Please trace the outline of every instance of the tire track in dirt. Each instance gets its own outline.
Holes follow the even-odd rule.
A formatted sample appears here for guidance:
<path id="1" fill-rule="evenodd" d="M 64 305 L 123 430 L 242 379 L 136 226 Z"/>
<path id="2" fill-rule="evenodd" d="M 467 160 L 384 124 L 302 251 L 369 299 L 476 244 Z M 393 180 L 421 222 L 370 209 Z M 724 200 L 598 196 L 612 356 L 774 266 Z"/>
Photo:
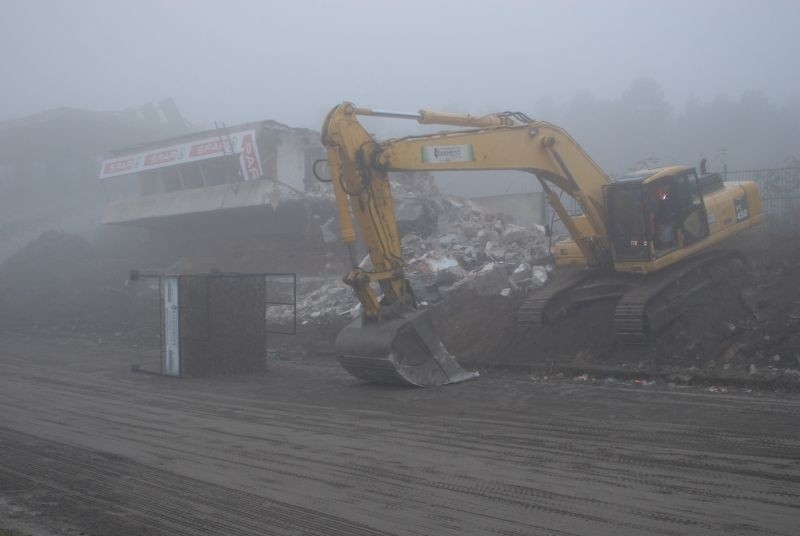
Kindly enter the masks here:
<path id="1" fill-rule="evenodd" d="M 306 403 L 286 402 L 277 393 L 261 400 L 254 389 L 237 395 L 236 385 L 208 390 L 209 382 L 187 382 L 94 373 L 37 360 L 28 368 L 22 355 L 0 362 L 0 402 L 5 406 L 4 425 L 68 443 L 59 448 L 89 452 L 89 467 L 104 454 L 87 448 L 96 443 L 106 452 L 118 450 L 128 458 L 148 463 L 135 469 L 143 478 L 135 510 L 146 507 L 147 490 L 165 478 L 171 492 L 186 493 L 201 482 L 207 500 L 186 505 L 186 509 L 219 509 L 232 515 L 255 504 L 242 498 L 239 506 L 216 493 L 245 493 L 251 500 L 281 498 L 289 505 L 401 534 L 460 534 L 471 531 L 483 533 L 704 534 L 740 533 L 793 534 L 791 520 L 797 520 L 800 438 L 787 427 L 767 438 L 754 418 L 768 417 L 790 423 L 799 414 L 796 401 L 711 400 L 707 397 L 654 393 L 649 401 L 640 393 L 584 389 L 579 396 L 621 409 L 640 402 L 656 407 L 660 404 L 708 413 L 748 407 L 738 415 L 725 415 L 718 429 L 655 415 L 649 420 L 601 419 L 595 407 L 590 417 L 564 402 L 558 389 L 536 396 L 537 404 L 546 403 L 547 411 L 521 411 L 519 406 L 486 408 L 482 397 L 492 396 L 492 380 L 449 393 L 467 407 L 447 406 L 432 414 L 426 410 L 435 394 L 353 389 L 344 404 L 331 404 L 321 387 Z M 70 470 L 71 456 L 47 463 L 66 483 L 79 477 Z M 105 472 L 101 477 L 107 494 L 124 493 L 125 487 L 111 485 Z M 535 385 L 512 381 L 521 401 Z M 404 412 L 387 411 L 405 397 Z M 168 524 L 176 513 L 158 510 Z M 139 522 L 150 527 L 156 518 L 143 516 Z M 301 368 L 292 381 L 303 381 L 306 370 Z M 750 426 L 734 425 L 741 414 Z M 52 449 L 40 455 L 54 459 Z M 22 465 L 35 472 L 37 463 Z"/>
<path id="2" fill-rule="evenodd" d="M 3 428 L 0 438 L 0 472 L 7 473 L 111 511 L 119 511 L 146 525 L 157 527 L 165 533 L 178 535 L 207 534 L 253 535 L 268 532 L 272 534 L 295 534 L 324 535 L 382 536 L 388 533 L 332 516 L 279 501 L 217 486 L 136 465 L 126 460 L 39 439 Z"/>

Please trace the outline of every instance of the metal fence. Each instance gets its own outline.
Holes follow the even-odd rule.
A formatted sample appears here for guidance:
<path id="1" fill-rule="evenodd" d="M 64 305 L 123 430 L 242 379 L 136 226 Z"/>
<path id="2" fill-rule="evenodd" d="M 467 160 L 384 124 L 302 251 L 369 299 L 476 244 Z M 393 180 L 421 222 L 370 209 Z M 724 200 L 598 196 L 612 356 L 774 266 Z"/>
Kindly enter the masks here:
<path id="1" fill-rule="evenodd" d="M 758 185 L 768 225 L 795 225 L 800 224 L 800 167 L 787 167 L 782 168 L 724 171 L 723 175 L 724 181 L 755 181 Z"/>
<path id="2" fill-rule="evenodd" d="M 800 166 L 791 167 L 745 170 L 724 170 L 722 174 L 725 181 L 755 181 L 758 185 L 768 225 L 800 225 Z M 548 203 L 545 208 L 544 215 L 544 224 L 551 225 L 554 235 L 564 237 L 568 236 L 568 231 Z M 576 200 L 557 189 L 554 190 L 561 195 L 562 202 L 571 216 L 580 215 L 582 211 Z"/>

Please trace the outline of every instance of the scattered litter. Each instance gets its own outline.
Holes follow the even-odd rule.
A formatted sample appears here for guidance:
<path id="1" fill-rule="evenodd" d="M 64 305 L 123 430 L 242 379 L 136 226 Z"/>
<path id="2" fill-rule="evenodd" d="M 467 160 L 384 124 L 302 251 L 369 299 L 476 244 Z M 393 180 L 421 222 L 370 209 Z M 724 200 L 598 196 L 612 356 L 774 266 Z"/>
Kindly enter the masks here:
<path id="1" fill-rule="evenodd" d="M 638 386 L 650 386 L 655 384 L 655 380 L 638 379 L 634 379 L 632 383 Z"/>

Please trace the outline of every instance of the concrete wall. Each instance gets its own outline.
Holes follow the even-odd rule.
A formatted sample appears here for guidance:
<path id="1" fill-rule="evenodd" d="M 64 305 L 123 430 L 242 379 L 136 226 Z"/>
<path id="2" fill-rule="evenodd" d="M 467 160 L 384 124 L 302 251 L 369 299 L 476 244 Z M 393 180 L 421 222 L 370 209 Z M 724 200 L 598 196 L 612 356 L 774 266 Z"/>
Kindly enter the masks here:
<path id="1" fill-rule="evenodd" d="M 545 222 L 544 208 L 545 200 L 543 192 L 531 192 L 529 193 L 488 196 L 471 198 L 470 200 L 481 208 L 488 212 L 495 213 L 507 214 L 513 217 L 516 223 L 527 226 L 536 225 L 543 225 Z"/>
<path id="2" fill-rule="evenodd" d="M 304 180 L 306 173 L 305 165 L 306 159 L 306 145 L 303 140 L 298 139 L 292 136 L 286 136 L 286 138 L 282 139 L 277 151 L 277 180 L 297 190 L 304 191 Z"/>

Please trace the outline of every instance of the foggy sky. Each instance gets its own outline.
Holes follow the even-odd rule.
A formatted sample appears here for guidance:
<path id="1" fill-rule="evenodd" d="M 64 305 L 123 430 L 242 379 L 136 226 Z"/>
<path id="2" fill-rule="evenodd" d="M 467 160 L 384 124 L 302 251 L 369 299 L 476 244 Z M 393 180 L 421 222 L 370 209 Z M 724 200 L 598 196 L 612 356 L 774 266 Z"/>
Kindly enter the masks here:
<path id="1" fill-rule="evenodd" d="M 661 85 L 667 98 L 678 108 L 691 96 L 707 101 L 722 92 L 736 98 L 747 90 L 760 90 L 778 102 L 798 97 L 800 41 L 797 36 L 800 1 L 574 1 L 570 2 L 472 1 L 227 1 L 127 0 L 63 1 L 1 0 L 0 29 L 0 121 L 62 106 L 114 111 L 172 97 L 189 120 L 200 125 L 218 120 L 232 123 L 269 118 L 318 130 L 326 111 L 343 100 L 389 109 L 410 110 L 425 108 L 478 113 L 508 109 L 532 112 L 544 96 L 563 102 L 584 89 L 602 98 L 618 95 L 637 76 L 649 76 Z"/>

